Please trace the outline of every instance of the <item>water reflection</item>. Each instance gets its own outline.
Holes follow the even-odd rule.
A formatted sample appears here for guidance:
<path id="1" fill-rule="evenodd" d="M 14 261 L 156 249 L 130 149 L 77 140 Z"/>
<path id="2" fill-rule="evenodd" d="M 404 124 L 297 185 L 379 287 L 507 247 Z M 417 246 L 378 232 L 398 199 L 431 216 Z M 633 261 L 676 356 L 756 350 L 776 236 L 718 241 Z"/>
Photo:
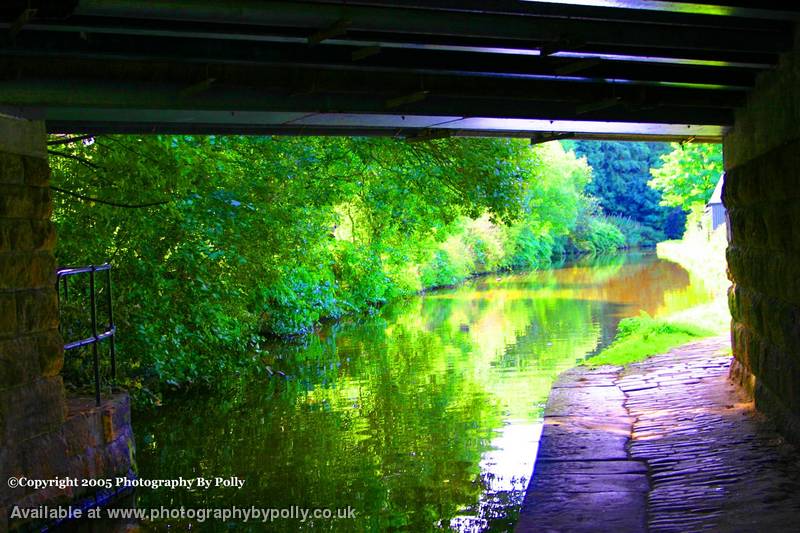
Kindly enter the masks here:
<path id="1" fill-rule="evenodd" d="M 655 316 L 709 300 L 707 291 L 690 283 L 688 275 L 678 266 L 641 254 L 580 263 L 549 271 L 482 278 L 453 290 L 433 293 L 388 306 L 377 318 L 333 326 L 299 344 L 273 346 L 268 362 L 275 375 L 235 386 L 225 395 L 177 400 L 149 417 L 135 418 L 141 478 L 213 477 L 239 476 L 247 481 L 243 490 L 229 489 L 140 491 L 139 507 L 257 507 L 356 508 L 357 520 L 278 521 L 270 525 L 232 523 L 227 525 L 238 530 L 292 529 L 425 531 L 438 528 L 468 531 L 511 529 L 533 468 L 542 412 L 553 378 L 612 339 L 618 320 L 644 310 Z M 206 522 L 199 529 L 220 530 L 219 522 Z"/>

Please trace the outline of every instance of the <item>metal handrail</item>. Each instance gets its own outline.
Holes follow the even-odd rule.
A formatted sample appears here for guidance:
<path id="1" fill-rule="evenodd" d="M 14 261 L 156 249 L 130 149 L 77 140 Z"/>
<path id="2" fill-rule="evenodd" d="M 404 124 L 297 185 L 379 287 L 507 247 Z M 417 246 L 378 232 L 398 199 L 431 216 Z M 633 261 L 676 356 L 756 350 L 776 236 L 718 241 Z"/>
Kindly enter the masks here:
<path id="1" fill-rule="evenodd" d="M 66 351 L 84 346 L 92 345 L 94 370 L 96 406 L 101 404 L 100 393 L 101 388 L 100 379 L 98 346 L 99 342 L 109 339 L 110 345 L 110 360 L 112 387 L 116 382 L 116 358 L 115 345 L 116 327 L 114 323 L 112 299 L 111 264 L 105 263 L 101 265 L 92 265 L 81 267 L 67 267 L 56 270 L 56 290 L 60 302 L 61 296 L 60 287 L 63 286 L 64 298 L 68 298 L 68 286 L 67 279 L 71 276 L 83 274 L 89 274 L 89 285 L 91 312 L 91 323 L 92 335 L 86 338 L 66 343 L 63 349 Z M 97 302 L 95 280 L 95 273 L 106 271 L 106 299 L 108 311 L 108 325 L 104 331 L 98 333 L 97 316 Z"/>

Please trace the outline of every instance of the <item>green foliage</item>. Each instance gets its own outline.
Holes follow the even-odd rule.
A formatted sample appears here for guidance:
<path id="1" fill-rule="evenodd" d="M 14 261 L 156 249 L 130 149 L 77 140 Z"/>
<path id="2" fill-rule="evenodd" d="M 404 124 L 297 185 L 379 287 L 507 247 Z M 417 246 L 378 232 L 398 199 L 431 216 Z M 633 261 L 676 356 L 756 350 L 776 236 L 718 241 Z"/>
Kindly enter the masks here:
<path id="1" fill-rule="evenodd" d="M 662 167 L 651 170 L 652 178 L 648 183 L 652 188 L 662 192 L 662 205 L 679 207 L 685 211 L 690 211 L 693 206 L 706 204 L 709 199 L 723 171 L 722 145 L 718 144 L 672 143 L 673 150 L 669 153 L 661 156 L 663 163 Z"/>
<path id="2" fill-rule="evenodd" d="M 648 186 L 651 168 L 661 165 L 661 156 L 669 151 L 669 144 L 662 143 L 588 141 L 564 141 L 565 145 L 574 149 L 578 155 L 586 157 L 592 171 L 592 179 L 586 188 L 586 193 L 597 198 L 604 214 L 629 219 L 648 228 L 653 237 L 644 243 L 651 247 L 666 236 L 670 238 L 677 238 L 682 234 L 684 223 L 679 212 L 662 207 L 660 194 Z"/>
<path id="3" fill-rule="evenodd" d="M 471 273 L 463 264 L 459 264 L 458 257 L 450 253 L 444 249 L 435 250 L 432 260 L 421 268 L 421 281 L 424 288 L 434 288 L 452 286 L 466 278 Z"/>
<path id="4" fill-rule="evenodd" d="M 538 161 L 533 162 L 537 171 L 528 182 L 523 210 L 523 218 L 508 229 L 506 236 L 507 257 L 502 263 L 506 268 L 521 269 L 541 268 L 549 265 L 554 255 L 563 255 L 566 242 L 577 228 L 581 214 L 586 211 L 586 203 L 593 201 L 582 194 L 590 178 L 590 170 L 585 159 L 577 157 L 573 151 L 565 151 L 561 143 L 545 143 L 534 154 L 538 155 Z"/>
<path id="5" fill-rule="evenodd" d="M 591 197 L 584 197 L 577 215 L 575 225 L 569 238 L 569 246 L 578 253 L 585 253 L 594 254 L 611 252 L 626 246 L 625 236 L 610 218 L 605 216 L 597 200 Z"/>
<path id="6" fill-rule="evenodd" d="M 551 236 L 546 234 L 537 235 L 529 226 L 522 225 L 510 229 L 509 234 L 510 253 L 504 262 L 504 266 L 511 269 L 537 269 L 549 266 L 553 253 L 554 242 Z"/>
<path id="7" fill-rule="evenodd" d="M 617 334 L 612 344 L 597 355 L 583 362 L 589 366 L 614 365 L 623 365 L 643 360 L 650 356 L 665 352 L 672 348 L 703 337 L 712 336 L 713 332 L 693 325 L 654 319 L 643 310 L 638 317 L 623 318 L 618 325 Z"/>
<path id="8" fill-rule="evenodd" d="M 590 176 L 588 164 L 554 142 L 534 148 L 520 140 L 452 139 L 413 144 L 393 139 L 154 136 L 107 136 L 59 147 L 72 157 L 52 160 L 59 264 L 113 263 L 116 313 L 124 384 L 149 398 L 168 382 L 172 387 L 213 386 L 220 375 L 250 371 L 265 355 L 263 337 L 297 335 L 311 330 L 322 321 L 372 310 L 397 297 L 431 287 L 455 284 L 474 274 L 506 268 L 540 268 L 548 265 L 553 255 L 561 253 L 591 199 L 582 194 Z M 621 245 L 613 226 L 601 219 L 587 222 L 580 235 L 588 244 L 580 251 L 603 251 Z M 83 372 L 81 357 L 74 356 L 66 379 L 77 381 Z"/>
<path id="9" fill-rule="evenodd" d="M 474 272 L 479 273 L 493 272 L 500 268 L 506 253 L 504 240 L 505 236 L 505 227 L 496 225 L 490 221 L 488 216 L 484 216 L 479 219 L 469 220 L 463 230 L 463 238 L 469 253 L 474 257 Z"/>
<path id="10" fill-rule="evenodd" d="M 654 246 L 663 239 L 663 234 L 649 226 L 640 223 L 628 217 L 611 216 L 606 219 L 615 226 L 624 236 L 626 246 L 631 248 L 650 247 Z"/>
<path id="11" fill-rule="evenodd" d="M 123 374 L 129 387 L 158 389 L 161 383 L 212 385 L 218 375 L 244 370 L 263 355 L 259 334 L 286 335 L 309 331 L 320 320 L 375 307 L 412 287 L 402 266 L 426 261 L 438 243 L 446 239 L 455 221 L 488 213 L 496 221 L 513 221 L 520 211 L 527 171 L 518 162 L 526 144 L 507 140 L 456 139 L 414 144 L 389 139 L 149 136 L 100 136 L 91 143 L 66 144 L 61 150 L 75 158 L 53 158 L 53 184 L 57 189 L 54 218 L 60 235 L 57 254 L 60 264 L 113 263 L 116 287 L 115 302 Z M 399 284 L 388 274 L 404 271 Z M 349 224 L 349 237 L 336 236 Z"/>
<path id="12" fill-rule="evenodd" d="M 621 231 L 607 217 L 595 216 L 588 219 L 586 224 L 577 229 L 573 237 L 573 244 L 580 251 L 595 254 L 612 252 L 625 246 L 625 237 Z"/>
<path id="13" fill-rule="evenodd" d="M 262 311 L 259 319 L 261 331 L 268 335 L 288 336 L 309 331 L 312 325 L 325 317 L 337 318 L 345 312 L 341 308 L 342 303 L 337 299 L 336 282 L 330 270 L 312 271 L 301 268 L 288 269 L 273 283 L 261 285 L 256 307 Z"/>

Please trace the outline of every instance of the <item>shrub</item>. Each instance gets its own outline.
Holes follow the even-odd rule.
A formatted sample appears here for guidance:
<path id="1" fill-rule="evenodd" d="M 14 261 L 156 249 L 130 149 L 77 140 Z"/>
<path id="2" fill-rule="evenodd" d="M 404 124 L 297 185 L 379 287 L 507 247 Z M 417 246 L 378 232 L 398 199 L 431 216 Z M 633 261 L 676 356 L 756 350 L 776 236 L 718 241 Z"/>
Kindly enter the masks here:
<path id="1" fill-rule="evenodd" d="M 550 265 L 554 247 L 554 239 L 548 234 L 537 235 L 529 226 L 525 225 L 520 227 L 513 227 L 509 229 L 506 245 L 508 252 L 503 264 L 506 268 L 515 269 L 538 269 Z"/>
<path id="2" fill-rule="evenodd" d="M 651 227 L 640 223 L 628 217 L 612 216 L 608 216 L 608 220 L 616 226 L 621 231 L 625 238 L 626 246 L 631 248 L 644 247 L 653 247 L 659 242 L 664 240 L 665 236 L 662 232 Z"/>
<path id="3" fill-rule="evenodd" d="M 474 272 L 475 264 L 471 250 L 461 237 L 461 235 L 454 235 L 447 239 L 434 253 L 432 260 L 421 267 L 421 282 L 424 289 L 439 287 L 451 286 L 464 280 Z"/>
<path id="4" fill-rule="evenodd" d="M 468 246 L 474 261 L 474 271 L 478 273 L 496 271 L 500 265 L 505 254 L 503 244 L 503 232 L 501 227 L 492 224 L 487 214 L 477 219 L 468 221 L 464 226 L 463 240 Z"/>
<path id="5" fill-rule="evenodd" d="M 607 217 L 594 215 L 588 218 L 585 223 L 577 227 L 575 232 L 572 237 L 572 245 L 578 252 L 587 253 L 607 253 L 625 247 L 625 236 Z"/>

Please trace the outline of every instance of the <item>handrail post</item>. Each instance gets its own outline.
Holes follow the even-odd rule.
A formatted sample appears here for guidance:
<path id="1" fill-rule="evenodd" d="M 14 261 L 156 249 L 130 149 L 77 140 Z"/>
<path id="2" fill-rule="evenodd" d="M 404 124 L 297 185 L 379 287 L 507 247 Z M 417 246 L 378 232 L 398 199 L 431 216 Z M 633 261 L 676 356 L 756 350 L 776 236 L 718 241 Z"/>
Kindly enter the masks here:
<path id="1" fill-rule="evenodd" d="M 99 357 L 98 351 L 97 322 L 96 318 L 97 312 L 95 289 L 95 277 L 96 267 L 91 264 L 90 271 L 90 294 L 91 316 L 91 321 L 92 333 L 94 341 L 92 344 L 93 350 L 94 367 L 95 387 L 95 397 L 97 406 L 101 405 L 100 390 Z"/>
<path id="2" fill-rule="evenodd" d="M 111 271 L 110 267 L 106 269 L 106 278 L 107 300 L 109 323 L 108 330 L 112 332 L 110 338 L 111 379 L 112 383 L 112 388 L 116 388 L 116 365 L 115 342 L 115 326 L 113 312 Z"/>

